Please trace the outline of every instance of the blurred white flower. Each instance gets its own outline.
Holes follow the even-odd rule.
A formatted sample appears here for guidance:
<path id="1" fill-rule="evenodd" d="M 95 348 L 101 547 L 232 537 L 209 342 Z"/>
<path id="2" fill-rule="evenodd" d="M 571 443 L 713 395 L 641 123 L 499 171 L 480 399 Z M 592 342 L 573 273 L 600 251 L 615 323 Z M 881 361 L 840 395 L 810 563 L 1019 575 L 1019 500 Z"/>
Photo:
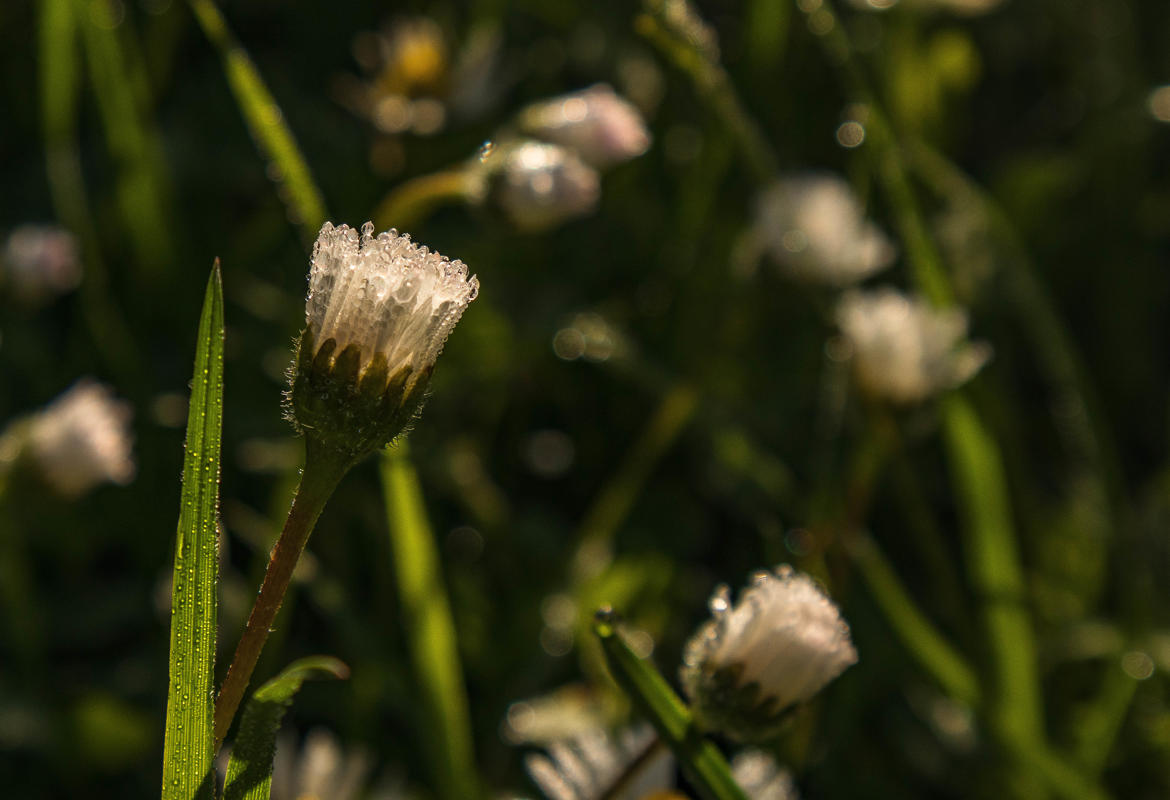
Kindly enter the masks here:
<path id="1" fill-rule="evenodd" d="M 972 377 L 990 358 L 991 348 L 984 343 L 966 342 L 967 321 L 965 313 L 958 309 L 935 309 L 919 299 L 912 299 L 893 289 L 883 288 L 872 292 L 850 291 L 840 299 L 836 312 L 837 322 L 852 347 L 855 376 L 860 388 L 873 396 L 901 404 L 915 403 L 943 390 L 955 387 Z"/>
<path id="2" fill-rule="evenodd" d="M 64 497 L 75 498 L 102 483 L 126 484 L 135 476 L 135 466 L 132 455 L 132 436 L 129 428 L 132 412 L 128 403 L 116 399 L 109 388 L 87 379 L 82 379 L 32 418 L 28 430 L 27 450 L 47 483 Z"/>
<path id="3" fill-rule="evenodd" d="M 647 754 L 656 743 L 656 736 L 648 725 L 622 731 L 616 738 L 600 727 L 578 737 L 549 745 L 547 755 L 531 754 L 525 758 L 525 766 L 530 776 L 549 800 L 599 800 L 610 792 L 634 762 Z M 673 760 L 663 747 L 660 752 L 651 754 L 647 763 L 641 764 L 617 795 L 611 795 L 616 800 L 638 800 L 652 792 L 668 789 L 672 784 Z"/>
<path id="4" fill-rule="evenodd" d="M 810 577 L 783 564 L 773 572 L 758 572 L 733 608 L 728 587 L 720 586 L 710 599 L 711 616 L 686 646 L 680 677 L 700 724 L 739 740 L 759 740 L 775 732 L 788 709 L 806 701 L 858 660 L 849 629 L 836 606 Z"/>
<path id="5" fill-rule="evenodd" d="M 738 753 L 731 762 L 732 776 L 750 800 L 799 800 L 800 796 L 790 771 L 778 765 L 773 757 L 760 750 L 750 749 Z"/>
<path id="6" fill-rule="evenodd" d="M 370 760 L 364 751 L 345 752 L 336 737 L 326 729 L 316 728 L 309 731 L 298 754 L 292 737 L 279 739 L 274 758 L 271 791 L 271 800 L 354 800 L 365 787 L 371 770 Z"/>
<path id="7" fill-rule="evenodd" d="M 517 228 L 532 231 L 546 229 L 572 218 L 587 215 L 595 209 L 600 196 L 600 178 L 597 171 L 570 150 L 557 145 L 532 141 L 497 147 L 484 163 L 486 192 L 484 196 L 493 199 Z"/>
<path id="8" fill-rule="evenodd" d="M 865 218 L 860 204 L 847 182 L 834 175 L 813 173 L 781 179 L 760 194 L 756 203 L 755 236 L 765 249 L 793 278 L 838 287 L 852 285 L 889 266 L 895 258 L 896 248 L 876 225 Z"/>
<path id="9" fill-rule="evenodd" d="M 987 13 L 1002 4 L 1004 0 L 902 0 L 907 7 L 928 10 L 944 10 L 963 16 L 975 16 Z M 851 0 L 851 5 L 858 8 L 881 11 L 888 10 L 899 4 L 899 0 Z"/>
<path id="10" fill-rule="evenodd" d="M 25 224 L 18 227 L 11 232 L 5 245 L 0 273 L 2 283 L 22 302 L 38 304 L 76 288 L 83 276 L 76 240 L 72 234 L 60 227 Z"/>
<path id="11" fill-rule="evenodd" d="M 645 153 L 650 146 L 651 138 L 641 114 L 632 104 L 615 93 L 608 84 L 597 84 L 586 89 L 533 104 L 520 113 L 520 127 L 528 135 L 573 149 L 586 161 L 600 169 L 632 159 Z"/>
<path id="12" fill-rule="evenodd" d="M 420 404 L 436 360 L 452 330 L 478 292 L 478 281 L 461 261 L 451 261 L 393 230 L 374 236 L 372 223 L 367 222 L 359 232 L 346 225 L 336 227 L 327 222 L 322 228 L 313 251 L 306 311 L 307 323 L 291 373 L 292 385 L 290 404 L 295 424 L 313 440 L 327 441 L 331 447 L 358 457 L 391 441 L 409 421 Z"/>

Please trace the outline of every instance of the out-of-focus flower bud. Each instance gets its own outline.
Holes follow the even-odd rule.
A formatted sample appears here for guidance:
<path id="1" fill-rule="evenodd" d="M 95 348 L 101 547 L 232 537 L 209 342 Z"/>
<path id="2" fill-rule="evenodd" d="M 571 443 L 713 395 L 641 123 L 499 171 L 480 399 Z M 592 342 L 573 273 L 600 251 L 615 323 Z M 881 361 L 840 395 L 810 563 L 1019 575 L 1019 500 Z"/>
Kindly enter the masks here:
<path id="1" fill-rule="evenodd" d="M 889 266 L 897 255 L 894 246 L 876 225 L 865 218 L 861 206 L 849 185 L 842 178 L 827 174 L 807 174 L 779 180 L 759 195 L 756 206 L 755 234 L 765 249 L 793 278 L 836 287 L 852 285 Z"/>
<path id="2" fill-rule="evenodd" d="M 983 342 L 966 342 L 967 316 L 961 309 L 937 309 L 890 288 L 873 291 L 849 291 L 839 302 L 836 313 L 838 324 L 851 346 L 855 377 L 860 388 L 872 396 L 898 404 L 912 404 L 967 381 L 990 359 L 991 347 Z"/>
<path id="3" fill-rule="evenodd" d="M 587 163 L 602 168 L 624 162 L 643 154 L 650 146 L 651 138 L 641 115 L 636 108 L 606 84 L 598 84 L 588 88 L 531 105 L 520 114 L 520 127 L 525 134 L 575 150 Z"/>
<path id="4" fill-rule="evenodd" d="M 76 240 L 72 234 L 62 228 L 26 224 L 14 229 L 8 237 L 0 264 L 0 283 L 20 301 L 32 304 L 39 304 L 75 288 L 80 283 L 82 272 Z"/>
<path id="5" fill-rule="evenodd" d="M 482 198 L 498 206 L 512 223 L 522 230 L 535 231 L 547 229 L 569 219 L 590 214 L 596 207 L 600 193 L 600 179 L 598 173 L 570 150 L 557 145 L 533 141 L 521 141 L 496 147 L 481 165 L 483 186 Z"/>

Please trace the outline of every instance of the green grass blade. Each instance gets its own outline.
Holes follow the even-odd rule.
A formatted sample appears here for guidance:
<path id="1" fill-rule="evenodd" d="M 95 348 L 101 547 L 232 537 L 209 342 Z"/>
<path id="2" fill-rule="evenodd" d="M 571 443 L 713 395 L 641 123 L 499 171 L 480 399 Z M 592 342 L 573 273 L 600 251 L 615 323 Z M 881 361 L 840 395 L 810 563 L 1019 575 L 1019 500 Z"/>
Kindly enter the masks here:
<path id="1" fill-rule="evenodd" d="M 220 269 L 217 261 L 209 278 L 199 328 L 190 403 L 180 511 L 173 576 L 171 637 L 162 794 L 164 800 L 183 800 L 212 796 L 214 677 L 217 612 L 217 525 L 223 397 L 224 305 Z"/>
<path id="2" fill-rule="evenodd" d="M 427 518 L 419 483 L 405 440 L 384 451 L 381 458 L 381 474 L 396 575 L 416 678 L 421 684 L 426 720 L 425 730 L 437 795 L 448 800 L 468 800 L 479 795 L 475 769 L 466 693 L 457 647 L 456 633 L 441 572 L 433 534 Z"/>
<path id="3" fill-rule="evenodd" d="M 116 196 L 140 269 L 144 275 L 158 275 L 174 262 L 167 233 L 173 227 L 169 222 L 165 168 L 161 143 L 141 104 L 141 94 L 134 89 L 145 81 L 133 66 L 139 61 L 129 57 L 121 39 L 126 33 L 127 26 L 114 26 L 103 16 L 108 13 L 104 4 L 96 5 L 80 0 L 74 0 L 73 5 L 76 20 L 81 32 L 95 96 L 105 132 L 108 150 L 118 170 Z"/>
<path id="4" fill-rule="evenodd" d="M 848 543 L 848 551 L 879 607 L 910 653 L 951 697 L 971 707 L 977 707 L 980 700 L 980 687 L 976 673 L 963 657 L 934 626 L 914 601 L 875 542 L 865 534 L 854 534 Z"/>
<path id="5" fill-rule="evenodd" d="M 995 691 L 988 713 L 1001 734 L 1013 742 L 1038 742 L 1043 740 L 1041 700 L 1033 632 L 1026 602 L 1026 589 L 1013 527 L 1000 450 L 965 395 L 954 393 L 944 401 L 944 428 L 948 452 L 966 530 L 964 540 L 968 575 L 983 610 L 988 646 L 992 653 Z"/>
<path id="6" fill-rule="evenodd" d="M 316 656 L 298 660 L 287 667 L 277 676 L 260 687 L 252 696 L 245 709 L 234 744 L 225 781 L 224 800 L 269 800 L 276 736 L 284 716 L 304 681 L 311 678 L 327 678 L 346 679 L 349 674 L 348 667 L 337 659 L 325 656 Z"/>
<path id="7" fill-rule="evenodd" d="M 660 737 L 672 750 L 690 781 L 706 800 L 748 800 L 732 776 L 730 768 L 722 754 L 714 744 L 702 736 L 695 726 L 689 709 L 650 662 L 639 658 L 627 645 L 617 628 L 615 616 L 612 612 L 604 611 L 598 613 L 593 629 L 600 641 L 613 677 L 655 727 Z"/>
<path id="8" fill-rule="evenodd" d="M 288 192 L 281 194 L 307 242 L 313 241 L 326 217 L 325 204 L 308 166 L 290 130 L 284 121 L 284 116 L 256 67 L 243 48 L 235 39 L 218 7 L 210 0 L 190 0 L 199 24 L 222 58 L 230 87 L 238 103 L 247 125 L 263 156 L 271 162 Z"/>

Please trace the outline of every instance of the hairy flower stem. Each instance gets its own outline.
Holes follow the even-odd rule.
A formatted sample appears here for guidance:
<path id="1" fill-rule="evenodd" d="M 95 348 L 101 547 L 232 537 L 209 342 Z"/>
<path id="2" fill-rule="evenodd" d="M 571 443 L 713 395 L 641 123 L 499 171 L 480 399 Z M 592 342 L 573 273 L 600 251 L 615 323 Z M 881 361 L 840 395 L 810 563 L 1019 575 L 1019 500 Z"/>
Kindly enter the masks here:
<path id="1" fill-rule="evenodd" d="M 326 503 L 340 480 L 352 465 L 351 460 L 322 446 L 310 437 L 307 442 L 305 467 L 284 527 L 273 549 L 264 579 L 216 701 L 214 723 L 216 751 L 222 743 L 242 699 L 272 625 L 281 606 L 297 562 Z"/>

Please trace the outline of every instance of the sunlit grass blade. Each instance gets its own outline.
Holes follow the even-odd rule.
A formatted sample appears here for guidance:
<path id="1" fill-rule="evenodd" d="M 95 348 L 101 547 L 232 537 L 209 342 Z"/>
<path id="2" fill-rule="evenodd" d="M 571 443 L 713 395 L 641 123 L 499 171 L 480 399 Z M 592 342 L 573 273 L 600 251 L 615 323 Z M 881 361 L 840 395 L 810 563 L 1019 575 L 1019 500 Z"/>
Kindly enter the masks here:
<path id="1" fill-rule="evenodd" d="M 241 45 L 235 39 L 218 7 L 210 0 L 191 0 L 191 5 L 201 27 L 221 56 L 230 86 L 250 131 L 263 156 L 270 161 L 286 191 L 280 194 L 307 243 L 313 241 L 326 217 L 325 205 L 320 191 L 279 107 L 256 67 Z"/>
<path id="2" fill-rule="evenodd" d="M 458 654 L 456 634 L 433 535 L 427 517 L 420 486 L 405 439 L 382 453 L 380 467 L 396 576 L 416 679 L 422 691 L 423 726 L 437 794 L 447 800 L 465 800 L 479 795 L 474 761 L 466 692 Z"/>
<path id="3" fill-rule="evenodd" d="M 217 528 L 223 396 L 224 305 L 220 268 L 217 260 L 209 279 L 199 326 L 188 420 L 181 500 L 173 575 L 168 697 L 164 751 L 162 797 L 166 800 L 183 800 L 212 796 L 213 758 L 213 693 L 217 614 L 217 581 L 218 559 Z"/>
<path id="4" fill-rule="evenodd" d="M 336 658 L 324 656 L 316 656 L 298 660 L 287 667 L 278 675 L 256 690 L 246 705 L 234 743 L 225 781 L 224 800 L 268 800 L 270 795 L 276 736 L 284 716 L 305 680 L 312 678 L 326 678 L 345 679 L 349 674 L 348 667 Z"/>
<path id="5" fill-rule="evenodd" d="M 96 4 L 75 0 L 73 4 L 102 121 L 108 149 L 118 173 L 116 196 L 142 274 L 158 276 L 174 263 L 168 232 L 172 227 L 168 213 L 169 204 L 162 145 L 140 102 L 141 94 L 134 87 L 145 85 L 145 79 L 132 68 L 137 61 L 128 56 L 121 37 L 128 35 L 128 25 L 118 25 L 106 16 L 115 13 L 113 4 Z"/>
<path id="6" fill-rule="evenodd" d="M 963 657 L 943 636 L 920 610 L 873 540 L 865 534 L 854 534 L 848 541 L 849 552 L 879 607 L 910 653 L 951 697 L 971 707 L 978 706 L 980 699 L 980 687 L 976 673 Z"/>
<path id="7" fill-rule="evenodd" d="M 55 210 L 60 221 L 78 237 L 84 253 L 85 273 L 80 290 L 83 313 L 89 335 L 123 386 L 133 385 L 141 372 L 137 349 L 117 304 L 106 288 L 107 270 L 103 261 L 83 179 L 78 141 L 78 120 L 81 82 L 80 43 L 73 0 L 43 0 L 41 5 L 39 74 L 41 109 L 48 183 Z"/>
<path id="8" fill-rule="evenodd" d="M 723 755 L 714 744 L 702 736 L 695 726 L 689 709 L 650 662 L 640 658 L 629 648 L 618 630 L 616 616 L 610 611 L 600 611 L 595 621 L 594 631 L 600 641 L 613 677 L 654 726 L 662 740 L 670 747 L 690 781 L 706 800 L 748 800 L 737 784 Z"/>

